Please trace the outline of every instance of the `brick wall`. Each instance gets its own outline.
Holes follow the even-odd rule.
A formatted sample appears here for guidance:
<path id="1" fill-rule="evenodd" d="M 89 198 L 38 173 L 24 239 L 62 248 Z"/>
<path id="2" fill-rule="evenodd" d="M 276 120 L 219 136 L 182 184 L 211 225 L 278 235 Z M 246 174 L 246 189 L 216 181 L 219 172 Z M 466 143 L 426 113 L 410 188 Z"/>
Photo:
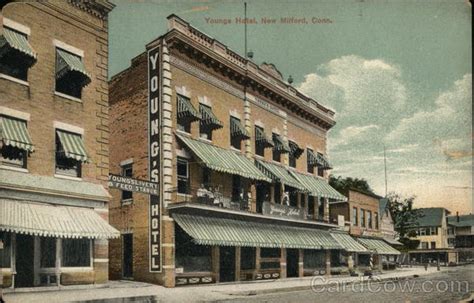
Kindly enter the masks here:
<path id="1" fill-rule="evenodd" d="M 357 208 L 358 222 L 357 226 L 351 226 L 350 233 L 354 235 L 367 235 L 373 233 L 377 233 L 381 230 L 379 229 L 375 229 L 375 217 L 374 213 L 379 212 L 379 199 L 370 195 L 369 195 L 351 190 L 350 189 L 348 198 L 349 202 L 349 217 L 352 221 L 353 212 L 355 206 Z M 361 209 L 364 209 L 366 213 L 365 217 L 366 227 L 362 227 L 360 221 L 361 215 Z M 369 227 L 367 222 L 368 218 L 367 211 L 372 211 L 372 224 L 373 228 Z M 379 215 L 379 221 L 380 219 L 380 213 Z M 379 228 L 380 228 L 380 221 L 379 223 Z"/>

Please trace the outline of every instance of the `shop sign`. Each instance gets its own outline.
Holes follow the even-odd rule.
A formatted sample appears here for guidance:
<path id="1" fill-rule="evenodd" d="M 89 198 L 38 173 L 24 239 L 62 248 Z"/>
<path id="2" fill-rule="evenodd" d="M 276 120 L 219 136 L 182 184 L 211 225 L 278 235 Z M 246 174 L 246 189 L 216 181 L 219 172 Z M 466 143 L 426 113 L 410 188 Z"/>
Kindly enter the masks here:
<path id="1" fill-rule="evenodd" d="M 263 202 L 262 212 L 265 216 L 266 215 L 278 217 L 289 217 L 303 219 L 305 218 L 305 213 L 303 209 L 280 204 L 276 204 L 268 202 Z"/>

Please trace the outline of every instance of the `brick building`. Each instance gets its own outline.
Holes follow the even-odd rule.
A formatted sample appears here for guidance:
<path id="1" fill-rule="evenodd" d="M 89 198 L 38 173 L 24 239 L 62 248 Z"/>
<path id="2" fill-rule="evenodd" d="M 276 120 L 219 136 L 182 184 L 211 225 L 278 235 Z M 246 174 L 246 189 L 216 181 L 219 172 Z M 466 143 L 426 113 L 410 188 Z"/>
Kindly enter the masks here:
<path id="1" fill-rule="evenodd" d="M 0 18 L 0 237 L 4 249 L 0 249 L 0 265 L 4 288 L 30 287 L 35 286 L 103 283 L 108 280 L 108 239 L 118 236 L 118 231 L 108 224 L 108 206 L 110 197 L 107 182 L 109 169 L 108 142 L 108 85 L 107 81 L 108 57 L 108 41 L 107 14 L 114 6 L 106 1 L 92 2 L 69 1 L 16 2 L 3 3 Z"/>
<path id="2" fill-rule="evenodd" d="M 329 164 L 326 154 L 327 132 L 335 124 L 333 112 L 314 100 L 304 95 L 285 81 L 274 65 L 265 63 L 260 66 L 230 50 L 220 42 L 199 31 L 175 15 L 168 16 L 169 29 L 166 34 L 150 42 L 146 47 L 147 51 L 132 59 L 131 66 L 110 80 L 110 117 L 112 126 L 110 140 L 110 173 L 159 182 L 160 196 L 151 196 L 135 192 L 111 190 L 110 223 L 122 232 L 122 238 L 110 242 L 110 274 L 113 279 L 127 278 L 161 284 L 171 288 L 175 285 L 301 276 L 331 272 L 331 251 L 366 249 L 344 233 L 332 234 L 337 225 L 329 223 L 329 201 L 346 199 L 327 184 Z"/>

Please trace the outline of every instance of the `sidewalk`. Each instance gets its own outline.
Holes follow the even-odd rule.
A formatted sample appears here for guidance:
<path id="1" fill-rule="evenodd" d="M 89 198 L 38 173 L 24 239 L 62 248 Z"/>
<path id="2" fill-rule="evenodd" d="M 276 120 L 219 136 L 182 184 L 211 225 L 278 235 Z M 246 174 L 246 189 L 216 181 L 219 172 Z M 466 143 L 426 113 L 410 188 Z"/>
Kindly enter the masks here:
<path id="1" fill-rule="evenodd" d="M 4 294 L 4 300 L 8 303 L 46 302 L 50 303 L 63 302 L 77 302 L 93 300 L 103 300 L 103 302 L 140 302 L 194 302 L 215 301 L 228 299 L 243 298 L 250 295 L 256 295 L 268 293 L 307 290 L 311 289 L 312 285 L 321 285 L 330 281 L 336 281 L 340 283 L 357 283 L 367 280 L 367 277 L 329 277 L 318 276 L 312 277 L 285 279 L 268 281 L 256 281 L 236 283 L 204 285 L 189 286 L 173 288 L 165 288 L 161 286 L 138 282 L 128 281 L 112 281 L 100 287 L 63 287 L 59 290 L 21 292 L 12 292 Z M 381 274 L 376 278 L 382 280 L 393 280 L 410 278 L 416 275 L 424 275 L 438 272 L 434 266 L 426 271 L 422 267 L 398 269 Z M 129 298 L 129 300 L 122 300 L 122 298 Z M 447 269 L 441 267 L 442 271 Z"/>

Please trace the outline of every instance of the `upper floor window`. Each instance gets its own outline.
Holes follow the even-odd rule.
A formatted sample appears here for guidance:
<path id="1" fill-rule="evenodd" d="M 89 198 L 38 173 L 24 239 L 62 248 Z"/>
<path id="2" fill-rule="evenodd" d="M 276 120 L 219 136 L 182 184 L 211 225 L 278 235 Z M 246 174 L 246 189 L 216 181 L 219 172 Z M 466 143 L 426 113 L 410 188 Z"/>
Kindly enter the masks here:
<path id="1" fill-rule="evenodd" d="M 308 148 L 307 149 L 307 171 L 312 174 L 314 174 L 314 168 L 316 167 L 317 163 L 317 159 L 316 155 L 312 149 Z"/>
<path id="2" fill-rule="evenodd" d="M 199 106 L 201 118 L 200 123 L 200 137 L 204 139 L 211 140 L 212 140 L 212 136 L 213 130 L 218 129 L 223 127 L 221 122 L 215 115 L 212 111 L 212 108 L 206 105 L 202 104 L 200 104 L 200 108 Z"/>
<path id="3" fill-rule="evenodd" d="M 292 167 L 296 168 L 296 160 L 301 156 L 304 151 L 304 149 L 300 148 L 295 142 L 291 141 L 289 141 L 290 152 L 289 153 L 289 166 Z"/>
<path id="4" fill-rule="evenodd" d="M 189 133 L 191 132 L 191 123 L 200 119 L 201 117 L 200 113 L 194 108 L 189 98 L 178 94 L 177 97 L 177 126 L 179 130 Z"/>
<path id="5" fill-rule="evenodd" d="M 187 159 L 178 156 L 177 161 L 177 178 L 178 182 L 177 187 L 178 193 L 183 194 L 189 194 L 190 192 L 190 187 L 189 168 L 189 164 Z"/>
<path id="6" fill-rule="evenodd" d="M 83 58 L 77 55 L 60 48 L 56 48 L 56 71 L 55 76 L 56 80 L 55 85 L 55 90 L 60 93 L 80 99 L 82 95 L 82 89 L 91 82 L 91 77 L 86 71 L 83 61 Z"/>
<path id="7" fill-rule="evenodd" d="M 88 155 L 87 155 L 83 140 L 81 135 L 69 132 L 62 130 L 56 130 L 56 174 L 71 176 L 76 177 L 81 177 L 82 171 L 82 163 L 88 161 Z"/>
<path id="8" fill-rule="evenodd" d="M 272 155 L 273 161 L 281 162 L 281 154 L 285 153 L 289 153 L 291 151 L 289 145 L 288 147 L 288 142 L 284 141 L 278 134 L 274 133 L 273 132 L 272 137 L 274 146 L 273 147 L 273 151 Z"/>
<path id="9" fill-rule="evenodd" d="M 324 219 L 325 209 L 325 199 L 323 198 L 319 198 L 319 202 L 318 215 L 318 219 L 322 220 Z"/>
<path id="10" fill-rule="evenodd" d="M 3 33 L 0 37 L 0 73 L 20 80 L 27 81 L 28 75 L 28 70 L 36 61 L 36 54 L 31 47 L 29 43 L 27 34 L 8 27 L 3 27 Z"/>
<path id="11" fill-rule="evenodd" d="M 259 126 L 255 126 L 255 154 L 263 157 L 264 155 L 265 148 L 272 147 L 274 146 L 273 141 L 273 140 L 266 135 L 263 128 Z"/>
<path id="12" fill-rule="evenodd" d="M 132 178 L 133 176 L 133 163 L 129 163 L 122 166 L 122 170 L 121 172 L 122 176 Z M 122 190 L 122 195 L 121 197 L 122 203 L 131 202 L 131 201 L 133 198 L 133 193 L 132 191 L 128 191 Z"/>
<path id="13" fill-rule="evenodd" d="M 364 209 L 360 209 L 360 226 L 362 227 L 366 227 L 366 211 Z"/>
<path id="14" fill-rule="evenodd" d="M 241 181 L 241 177 L 238 175 L 232 175 L 232 201 L 240 201 L 243 197 L 243 191 Z"/>
<path id="15" fill-rule="evenodd" d="M 240 119 L 232 116 L 230 118 L 230 130 L 231 146 L 235 148 L 240 150 L 241 148 L 241 141 L 244 140 L 251 138 L 249 134 L 245 128 L 241 123 Z"/>
<path id="16" fill-rule="evenodd" d="M 211 178 L 212 172 L 208 167 L 202 166 L 202 185 L 207 188 L 211 185 L 212 180 Z"/>
<path id="17" fill-rule="evenodd" d="M 357 226 L 358 224 L 358 209 L 355 207 L 353 207 L 352 212 L 352 222 L 353 226 Z"/>
<path id="18" fill-rule="evenodd" d="M 7 116 L 0 116 L 0 140 L 2 141 L 0 151 L 0 164 L 3 165 L 21 168 L 27 168 L 27 158 L 29 153 L 34 151 L 34 149 L 27 127 L 26 121 Z"/>
<path id="19" fill-rule="evenodd" d="M 374 212 L 374 219 L 375 225 L 375 229 L 379 229 L 379 219 L 378 212 Z"/>
<path id="20" fill-rule="evenodd" d="M 369 209 L 367 212 L 367 227 L 371 229 L 373 228 L 372 215 L 372 213 Z"/>

